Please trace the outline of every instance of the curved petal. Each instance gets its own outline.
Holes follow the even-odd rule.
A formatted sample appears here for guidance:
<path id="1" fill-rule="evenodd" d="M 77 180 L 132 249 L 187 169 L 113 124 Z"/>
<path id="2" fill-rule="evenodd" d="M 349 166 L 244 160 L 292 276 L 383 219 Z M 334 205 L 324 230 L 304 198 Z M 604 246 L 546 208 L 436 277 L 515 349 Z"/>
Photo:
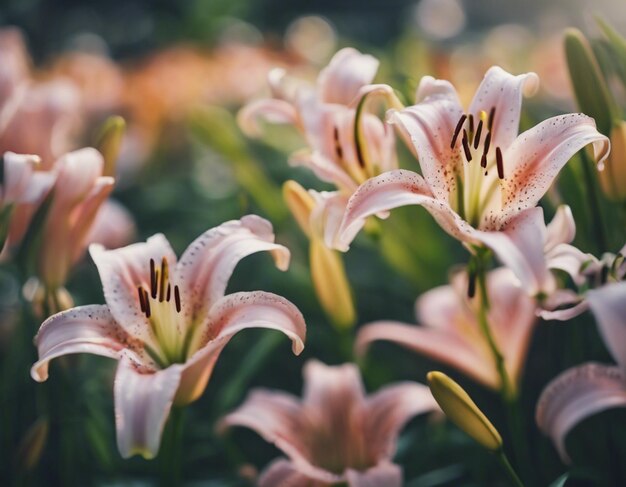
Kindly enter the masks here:
<path id="1" fill-rule="evenodd" d="M 327 487 L 328 483 L 313 479 L 304 474 L 291 462 L 285 459 L 277 459 L 268 466 L 261 474 L 258 483 L 258 487 L 274 487 L 278 486 L 285 487 Z"/>
<path id="2" fill-rule="evenodd" d="M 526 210 L 512 218 L 501 231 L 486 231 L 476 232 L 475 238 L 481 241 L 495 253 L 499 260 L 513 271 L 524 287 L 531 296 L 541 293 L 549 293 L 553 291 L 555 286 L 554 278 L 548 270 L 544 254 L 544 243 L 546 239 L 546 228 L 543 217 L 543 208 L 535 207 Z"/>
<path id="3" fill-rule="evenodd" d="M 156 372 L 144 373 L 138 369 L 134 363 L 126 358 L 122 358 L 119 363 L 114 384 L 115 418 L 118 449 L 124 459 L 139 453 L 146 459 L 154 458 L 158 453 L 163 429 L 171 408 L 179 383 L 182 369 L 182 365 L 174 365 Z"/>
<path id="4" fill-rule="evenodd" d="M 591 290 L 587 292 L 587 300 L 597 322 L 599 330 L 607 347 L 618 364 L 626 371 L 626 281 L 622 282 L 609 284 L 595 290 Z"/>
<path id="5" fill-rule="evenodd" d="M 303 349 L 306 333 L 306 326 L 303 316 L 294 304 L 281 296 L 271 293 L 260 291 L 242 292 L 230 294 L 217 301 L 211 309 L 203 334 L 205 338 L 200 341 L 205 343 L 219 337 L 229 337 L 244 329 L 251 328 L 266 328 L 281 331 L 292 340 L 292 350 L 294 354 L 299 355 Z"/>
<path id="6" fill-rule="evenodd" d="M 356 184 L 347 172 L 332 161 L 316 150 L 310 151 L 299 151 L 293 154 L 289 159 L 289 163 L 295 166 L 303 166 L 308 168 L 322 181 L 336 185 L 339 188 L 351 192 L 356 188 Z"/>
<path id="7" fill-rule="evenodd" d="M 589 262 L 598 263 L 597 259 L 592 255 L 581 251 L 575 247 L 569 244 L 562 243 L 556 245 L 546 253 L 546 264 L 549 269 L 557 269 L 565 272 L 571 277 L 575 284 L 580 286 L 586 281 L 586 277 L 582 271 L 584 264 Z"/>
<path id="8" fill-rule="evenodd" d="M 229 280 L 235 267 L 242 258 L 261 251 L 270 251 L 278 268 L 283 271 L 288 269 L 290 254 L 286 247 L 274 243 L 274 236 L 271 222 L 255 215 L 247 215 L 238 220 L 229 221 L 207 231 L 191 243 L 180 258 L 175 270 L 175 280 L 181 288 L 181 295 L 188 300 L 183 300 L 182 309 L 189 322 L 202 323 L 214 303 L 223 297 Z"/>
<path id="9" fill-rule="evenodd" d="M 454 330 L 456 320 L 457 322 L 460 316 L 466 316 L 469 312 L 469 308 L 464 305 L 463 298 L 456 286 L 445 285 L 436 287 L 422 294 L 415 302 L 415 312 L 417 321 L 427 327 L 448 330 Z M 465 288 L 461 291 L 467 296 L 467 278 L 460 284 Z"/>
<path id="10" fill-rule="evenodd" d="M 100 208 L 95 217 L 87 238 L 88 243 L 98 243 L 108 249 L 115 249 L 129 244 L 133 239 L 136 233 L 136 226 L 132 215 L 125 207 L 115 200 L 107 199 Z"/>
<path id="11" fill-rule="evenodd" d="M 76 353 L 89 353 L 119 359 L 125 354 L 131 355 L 137 362 L 152 365 L 145 355 L 141 345 L 124 331 L 110 313 L 106 305 L 88 305 L 74 308 L 54 315 L 46 320 L 39 329 L 34 341 L 38 350 L 39 360 L 31 367 L 31 377 L 40 383 L 48 378 L 48 364 L 50 360 L 64 355 Z"/>
<path id="12" fill-rule="evenodd" d="M 557 209 L 555 215 L 551 221 L 547 226 L 546 235 L 546 240 L 544 244 L 544 250 L 546 253 L 554 249 L 557 245 L 564 244 L 568 244 L 572 242 L 576 233 L 576 227 L 573 215 L 571 209 L 568 205 L 560 205 Z"/>
<path id="13" fill-rule="evenodd" d="M 242 131 L 249 137 L 260 137 L 262 134 L 262 127 L 259 122 L 262 120 L 268 123 L 277 124 L 288 124 L 298 126 L 298 116 L 295 107 L 290 103 L 286 101 L 277 99 L 261 99 L 249 103 L 242 108 L 237 115 L 237 122 Z"/>
<path id="14" fill-rule="evenodd" d="M 403 484 L 402 468 L 397 465 L 387 462 L 385 462 L 370 468 L 364 471 L 348 470 L 346 474 L 347 478 L 348 487 L 401 487 Z"/>
<path id="15" fill-rule="evenodd" d="M 499 378 L 493 364 L 493 360 L 486 350 L 478 349 L 474 347 L 455 332 L 435 329 L 389 321 L 380 321 L 365 325 L 360 329 L 356 340 L 355 349 L 357 354 L 362 355 L 373 341 L 382 340 L 390 341 L 449 365 L 489 387 L 496 389 L 499 385 Z"/>
<path id="16" fill-rule="evenodd" d="M 365 410 L 365 440 L 368 447 L 368 459 L 372 464 L 391 459 L 395 453 L 397 438 L 400 432 L 407 422 L 415 416 L 426 412 L 440 410 L 428 387 L 419 383 L 405 382 L 391 385 L 383 388 L 367 398 Z"/>
<path id="17" fill-rule="evenodd" d="M 527 208 L 535 207 L 540 199 L 546 192 L 563 166 L 581 149 L 589 144 L 593 144 L 595 157 L 599 165 L 607 157 L 610 147 L 609 139 L 597 131 L 594 119 L 582 114 L 568 114 L 548 119 L 519 135 L 503 153 L 505 177 L 502 181 L 503 221 Z"/>
<path id="18" fill-rule="evenodd" d="M 570 290 L 557 290 L 547 298 L 542 304 L 542 308 L 537 311 L 538 316 L 547 321 L 551 320 L 564 321 L 568 321 L 585 312 L 589 307 L 588 302 L 576 293 Z"/>
<path id="19" fill-rule="evenodd" d="M 54 169 L 57 173 L 57 177 L 55 185 L 54 207 L 65 208 L 70 207 L 81 201 L 84 197 L 91 189 L 96 179 L 102 176 L 104 161 L 102 155 L 94 148 L 88 147 L 66 154 L 55 163 Z"/>
<path id="20" fill-rule="evenodd" d="M 562 373 L 549 383 L 540 396 L 536 411 L 536 421 L 539 427 L 543 432 L 551 437 L 563 461 L 569 464 L 570 460 L 565 449 L 565 439 L 569 431 L 578 423 L 590 416 L 613 407 L 626 407 L 626 391 L 624 385 L 625 378 L 618 367 L 601 365 L 596 363 L 589 363 L 570 369 Z"/>
<path id="21" fill-rule="evenodd" d="M 133 244 L 116 250 L 105 250 L 101 245 L 93 244 L 89 248 L 91 256 L 97 266 L 103 286 L 104 296 L 111 313 L 117 322 L 131 335 L 156 348 L 154 336 L 150 325 L 145 316 L 141 311 L 138 299 L 137 286 L 143 285 L 150 290 L 150 260 L 153 259 L 157 265 L 165 257 L 171 265 L 176 263 L 176 257 L 167 240 L 162 234 L 156 234 L 144 242 Z"/>
<path id="22" fill-rule="evenodd" d="M 325 103 L 334 103 L 348 106 L 357 95 L 362 86 L 369 84 L 373 81 L 380 62 L 371 55 L 363 54 L 352 48 L 344 48 L 337 52 L 326 67 L 320 73 L 317 80 L 320 99 Z"/>
<path id="23" fill-rule="evenodd" d="M 35 166 L 40 162 L 40 158 L 35 155 L 24 155 L 8 151 L 4 153 L 0 164 L 3 164 L 3 178 L 0 187 L 0 200 L 4 204 L 18 203 L 22 202 L 27 203 L 38 199 L 36 192 L 34 191 L 30 194 L 29 189 L 30 183 L 33 177 Z"/>
<path id="24" fill-rule="evenodd" d="M 327 247 L 334 248 L 336 242 L 338 237 L 341 224 L 348 202 L 348 197 L 339 191 L 331 192 L 318 192 L 314 190 L 308 190 L 315 203 L 310 216 L 311 229 L 315 235 L 323 239 Z"/>
<path id="25" fill-rule="evenodd" d="M 484 111 L 488 114 L 495 107 L 494 117 L 492 124 L 492 133 L 491 142 L 494 147 L 500 147 L 504 150 L 511 144 L 518 134 L 522 99 L 525 90 L 532 94 L 537 90 L 539 82 L 538 76 L 534 73 L 527 73 L 515 76 L 497 66 L 493 66 L 486 73 L 470 105 L 469 112 L 475 117 L 480 117 L 480 112 Z"/>
<path id="26" fill-rule="evenodd" d="M 396 125 L 407 144 L 419 162 L 422 173 L 434 196 L 443 201 L 448 201 L 450 194 L 457 190 L 456 177 L 463 169 L 463 163 L 460 156 L 460 143 L 451 148 L 451 143 L 456 126 L 462 114 L 462 109 L 455 90 L 448 81 L 438 80 L 428 76 L 422 78 L 418 91 L 418 97 L 423 98 L 418 104 L 401 110 L 389 110 L 388 122 Z"/>
<path id="27" fill-rule="evenodd" d="M 363 183 L 350 198 L 339 232 L 335 248 L 342 251 L 346 251 L 352 241 L 363 226 L 368 217 L 383 212 L 402 206 L 411 205 L 419 205 L 424 207 L 447 233 L 462 241 L 471 241 L 476 231 L 457 215 L 447 203 L 434 198 L 427 183 L 422 176 L 414 172 L 406 170 L 397 170 L 384 173 Z"/>

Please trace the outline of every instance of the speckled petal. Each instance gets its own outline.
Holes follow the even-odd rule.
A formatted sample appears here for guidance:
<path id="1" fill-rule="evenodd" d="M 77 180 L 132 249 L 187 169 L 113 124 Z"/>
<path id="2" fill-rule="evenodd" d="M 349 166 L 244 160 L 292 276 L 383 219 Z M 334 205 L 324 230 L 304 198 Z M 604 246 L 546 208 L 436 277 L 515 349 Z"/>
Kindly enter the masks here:
<path id="1" fill-rule="evenodd" d="M 549 383 L 540 396 L 536 410 L 536 421 L 539 427 L 543 432 L 551 437 L 563 461 L 569 464 L 570 460 L 565 447 L 565 440 L 568 433 L 572 428 L 586 418 L 604 410 L 616 407 L 626 407 L 626 390 L 624 384 L 625 377 L 618 367 L 601 365 L 596 363 L 588 363 L 581 366 L 569 369 L 562 373 Z"/>
<path id="2" fill-rule="evenodd" d="M 209 230 L 192 242 L 181 257 L 175 269 L 175 280 L 181 288 L 183 313 L 188 317 L 188 322 L 204 323 L 211 306 L 223 297 L 229 280 L 238 262 L 245 257 L 260 251 L 270 251 L 278 269 L 285 271 L 289 264 L 290 253 L 286 247 L 275 243 L 271 222 L 255 215 L 248 215 L 238 220 L 229 221 Z"/>
<path id="3" fill-rule="evenodd" d="M 136 362 L 143 363 L 150 367 L 152 362 L 146 357 L 140 344 L 130 336 L 126 332 L 114 319 L 106 305 L 90 305 L 75 308 L 59 313 L 47 319 L 42 325 L 35 338 L 35 344 L 38 350 L 39 359 L 33 366 L 31 370 L 31 376 L 39 382 L 47 380 L 48 374 L 48 364 L 50 360 L 64 355 L 78 353 L 89 353 L 119 359 L 124 354 L 132 356 Z"/>

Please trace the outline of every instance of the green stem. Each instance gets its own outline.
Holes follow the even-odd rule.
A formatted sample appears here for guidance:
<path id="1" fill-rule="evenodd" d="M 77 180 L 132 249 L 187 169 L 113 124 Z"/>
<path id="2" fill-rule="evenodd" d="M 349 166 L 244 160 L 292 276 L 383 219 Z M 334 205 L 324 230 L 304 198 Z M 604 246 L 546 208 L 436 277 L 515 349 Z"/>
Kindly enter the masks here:
<path id="1" fill-rule="evenodd" d="M 509 461 L 503 450 L 499 450 L 496 454 L 503 468 L 506 472 L 514 485 L 517 487 L 524 487 L 524 485 L 514 470 Z"/>
<path id="2" fill-rule="evenodd" d="M 161 450 L 165 456 L 162 460 L 163 470 L 161 478 L 161 483 L 163 486 L 174 487 L 181 485 L 182 459 L 182 446 L 185 408 L 173 406 L 170 415 L 167 442 Z"/>
<path id="3" fill-rule="evenodd" d="M 587 193 L 587 197 L 591 213 L 593 233 L 596 235 L 596 243 L 599 255 L 607 249 L 607 239 L 605 233 L 598 191 L 596 187 L 596 175 L 591 171 L 592 163 L 584 150 L 581 153 L 581 163 L 584 175 L 584 181 Z"/>

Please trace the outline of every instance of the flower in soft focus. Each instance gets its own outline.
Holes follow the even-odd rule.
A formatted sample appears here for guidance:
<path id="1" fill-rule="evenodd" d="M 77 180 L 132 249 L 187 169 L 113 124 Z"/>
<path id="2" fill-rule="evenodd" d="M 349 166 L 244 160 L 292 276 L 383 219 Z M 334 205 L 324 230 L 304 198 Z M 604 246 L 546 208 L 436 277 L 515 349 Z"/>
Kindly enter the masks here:
<path id="1" fill-rule="evenodd" d="M 102 155 L 93 148 L 85 148 L 67 154 L 55 162 L 53 170 L 56 178 L 49 207 L 47 211 L 41 237 L 42 244 L 37 252 L 37 274 L 47 291 L 53 293 L 65 285 L 70 271 L 76 262 L 82 257 L 89 242 L 88 238 L 99 210 L 112 191 L 115 180 L 111 177 L 102 175 L 104 164 Z"/>
<path id="2" fill-rule="evenodd" d="M 273 443 L 290 458 L 275 460 L 263 473 L 259 481 L 261 487 L 284 485 L 302 486 L 313 485 L 327 486 L 345 483 L 350 486 L 392 487 L 402 485 L 402 469 L 391 462 L 400 430 L 415 415 L 439 409 L 426 385 L 408 382 L 390 385 L 367 397 L 356 365 L 327 366 L 313 359 L 304 366 L 304 390 L 302 401 L 287 393 L 265 390 L 254 390 L 240 407 L 222 419 L 220 427 L 241 426 L 253 429 L 266 440 Z"/>
<path id="3" fill-rule="evenodd" d="M 477 442 L 489 450 L 495 451 L 502 448 L 502 437 L 493 425 L 461 386 L 442 372 L 432 371 L 427 374 L 429 386 L 433 396 L 448 418 Z"/>
<path id="4" fill-rule="evenodd" d="M 328 247 L 324 240 L 324 232 L 333 226 L 325 224 L 329 218 L 333 218 L 337 225 L 340 220 L 343 210 L 343 205 L 339 206 L 338 210 L 329 216 L 328 212 L 337 207 L 332 202 L 336 197 L 335 193 L 325 192 L 307 191 L 295 181 L 289 180 L 283 187 L 283 195 L 286 203 L 300 227 L 310 241 L 309 254 L 311 276 L 316 294 L 324 310 L 336 325 L 341 328 L 353 326 L 356 317 L 350 285 L 346 275 L 342 257 L 337 251 Z"/>
<path id="5" fill-rule="evenodd" d="M 270 251 L 279 269 L 286 270 L 290 251 L 274 242 L 271 224 L 260 217 L 249 215 L 239 220 L 227 222 L 206 232 L 193 242 L 178 261 L 166 238 L 159 233 L 146 241 L 115 250 L 104 250 L 100 245 L 91 245 L 90 251 L 99 271 L 107 304 L 82 306 L 52 316 L 42 324 L 35 340 L 40 357 L 31 370 L 31 376 L 39 382 L 48 378 L 48 361 L 66 354 L 86 352 L 119 359 L 114 388 L 118 448 L 123 457 L 139 454 L 151 459 L 158 452 L 162 430 L 172 405 L 186 405 L 199 397 L 205 388 L 219 354 L 234 334 L 245 328 L 260 327 L 282 331 L 292 340 L 294 353 L 299 354 L 304 347 L 305 325 L 302 315 L 292 303 L 277 295 L 261 291 L 224 294 L 230 276 L 240 258 L 259 251 Z"/>
<path id="6" fill-rule="evenodd" d="M 540 238 L 544 225 L 542 209 L 536 207 L 560 170 L 577 151 L 592 143 L 599 164 L 609 153 L 609 139 L 597 131 L 593 119 L 582 114 L 570 114 L 553 117 L 518 135 L 522 95 L 525 87 L 532 88 L 537 84 L 537 76 L 533 73 L 514 76 L 498 67 L 492 67 L 487 72 L 467 112 L 463 111 L 453 86 L 448 82 L 427 76 L 422 79 L 417 91 L 417 104 L 399 111 L 391 111 L 387 119 L 396 126 L 419 161 L 422 174 L 404 170 L 389 171 L 362 184 L 350 200 L 336 242 L 337 249 L 346 250 L 369 216 L 401 206 L 420 205 L 427 209 L 445 231 L 468 246 L 489 247 L 510 267 L 520 275 L 532 270 L 537 255 L 522 255 L 517 249 L 524 241 Z M 540 280 L 527 289 L 532 295 L 543 291 Z M 509 232 L 509 239 L 493 238 L 501 232 Z"/>
<path id="7" fill-rule="evenodd" d="M 423 326 L 419 326 L 390 321 L 380 321 L 365 325 L 359 331 L 355 345 L 357 353 L 362 355 L 373 341 L 382 340 L 391 341 L 454 367 L 483 384 L 496 390 L 501 387 L 499 375 L 489 345 L 479 325 L 477 314 L 479 304 L 467 296 L 467 275 L 463 272 L 453 276 L 451 285 L 438 287 L 423 294 L 416 302 L 416 315 Z M 503 356 L 506 370 L 514 388 L 518 385 L 535 322 L 535 304 L 509 269 L 499 268 L 487 274 L 487 291 L 492 302 L 487 316 L 497 345 Z"/>
<path id="8" fill-rule="evenodd" d="M 40 161 L 39 157 L 34 155 L 22 155 L 7 151 L 0 162 L 1 177 L 0 182 L 0 250 L 7 241 L 9 246 L 16 245 L 19 239 L 19 225 L 11 223 L 13 215 L 20 214 L 20 210 L 27 206 L 34 205 L 42 200 L 54 183 L 54 176 L 48 172 L 39 172 L 35 170 Z"/>
<path id="9" fill-rule="evenodd" d="M 344 48 L 335 54 L 328 65 L 320 73 L 315 87 L 289 77 L 283 69 L 275 69 L 269 73 L 269 82 L 273 98 L 253 101 L 239 112 L 239 123 L 243 131 L 252 136 L 258 136 L 261 131 L 259 120 L 275 123 L 291 124 L 301 132 L 309 148 L 294 154 L 292 163 L 309 167 L 321 180 L 331 183 L 348 196 L 364 181 L 383 172 L 397 167 L 394 135 L 380 119 L 372 114 L 359 112 L 358 106 L 376 73 L 379 63 L 374 57 L 362 54 L 353 48 Z M 361 132 L 361 141 L 357 140 L 357 132 Z"/>
<path id="10" fill-rule="evenodd" d="M 614 407 L 626 407 L 626 282 L 618 282 L 587 292 L 587 301 L 596 319 L 600 333 L 609 351 L 618 365 L 613 366 L 590 362 L 567 370 L 550 382 L 540 396 L 536 411 L 536 420 L 539 427 L 543 432 L 551 437 L 563 461 L 570 462 L 565 445 L 566 436 L 576 425 L 589 416 Z"/>

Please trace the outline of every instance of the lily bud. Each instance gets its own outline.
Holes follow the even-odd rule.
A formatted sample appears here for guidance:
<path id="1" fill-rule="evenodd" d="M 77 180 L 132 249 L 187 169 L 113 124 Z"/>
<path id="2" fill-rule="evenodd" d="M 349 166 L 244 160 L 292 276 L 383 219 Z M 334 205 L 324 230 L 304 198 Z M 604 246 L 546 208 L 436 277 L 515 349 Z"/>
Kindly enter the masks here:
<path id="1" fill-rule="evenodd" d="M 605 195 L 610 199 L 616 201 L 622 201 L 626 200 L 626 121 L 622 122 L 614 126 L 610 133 L 611 151 L 608 157 L 604 162 L 604 168 L 599 173 L 599 178 L 602 189 Z"/>
<path id="2" fill-rule="evenodd" d="M 111 116 L 103 123 L 96 141 L 95 146 L 104 157 L 103 176 L 108 176 L 115 177 L 116 173 L 116 165 L 120 150 L 123 137 L 126 127 L 126 122 L 121 116 Z"/>
<path id="3" fill-rule="evenodd" d="M 495 451 L 502 449 L 502 437 L 489 420 L 460 385 L 441 372 L 434 371 L 427 374 L 427 378 L 431 392 L 439 405 L 449 419 L 476 441 L 488 450 Z"/>
<path id="4" fill-rule="evenodd" d="M 565 34 L 565 49 L 570 77 L 578 105 L 581 111 L 595 119 L 598 131 L 605 135 L 609 134 L 614 123 L 621 119 L 620 109 L 614 101 L 603 77 L 590 45 L 584 35 L 578 29 L 568 29 Z"/>
<path id="5" fill-rule="evenodd" d="M 311 233 L 310 216 L 315 204 L 314 198 L 296 181 L 290 180 L 283 184 L 283 197 L 288 207 L 302 231 L 311 239 Z"/>

